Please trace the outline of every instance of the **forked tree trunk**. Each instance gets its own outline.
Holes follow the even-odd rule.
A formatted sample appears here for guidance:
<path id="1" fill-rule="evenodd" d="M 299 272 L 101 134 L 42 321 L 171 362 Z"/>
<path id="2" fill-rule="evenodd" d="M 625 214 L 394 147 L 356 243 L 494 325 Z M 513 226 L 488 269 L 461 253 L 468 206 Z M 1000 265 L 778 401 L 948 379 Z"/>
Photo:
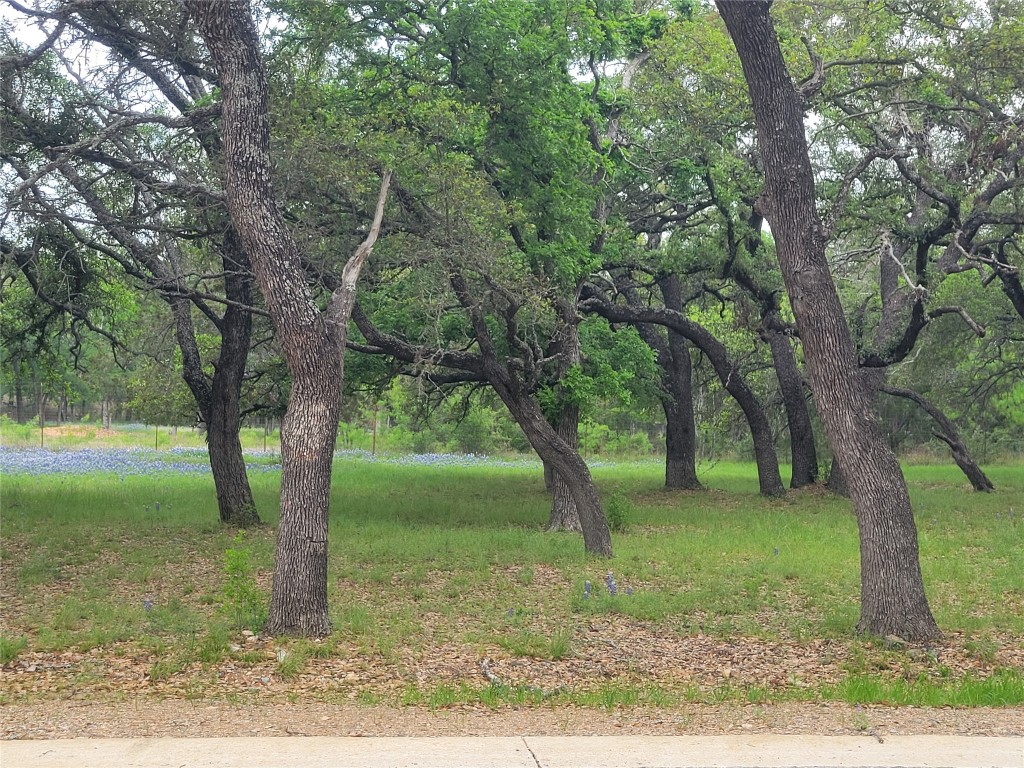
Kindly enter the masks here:
<path id="1" fill-rule="evenodd" d="M 587 465 L 578 452 L 567 444 L 547 420 L 535 397 L 522 389 L 519 382 L 488 353 L 490 345 L 486 343 L 480 346 L 484 350 L 483 370 L 491 384 L 521 428 L 534 450 L 546 465 L 551 466 L 555 474 L 564 482 L 576 508 L 586 552 L 605 557 L 612 557 L 611 537 L 599 495 Z M 481 337 L 486 329 L 479 327 L 478 333 Z"/>
<path id="2" fill-rule="evenodd" d="M 219 74 L 222 93 L 221 127 L 227 200 L 232 219 L 252 263 L 292 379 L 292 391 L 281 429 L 282 476 L 281 487 L 281 519 L 277 539 L 274 579 L 266 631 L 273 634 L 327 635 L 331 630 L 327 599 L 327 540 L 332 461 L 342 394 L 344 351 L 359 272 L 379 233 L 390 175 L 385 174 L 370 234 L 346 265 L 341 286 L 332 294 L 326 314 L 318 309 L 309 290 L 297 246 L 286 227 L 275 201 L 269 152 L 268 84 L 252 17 L 246 0 L 188 0 L 187 4 L 212 55 Z"/>
<path id="3" fill-rule="evenodd" d="M 890 395 L 911 400 L 924 410 L 936 423 L 940 431 L 932 433 L 937 438 L 949 445 L 954 460 L 964 473 L 976 491 L 987 492 L 994 490 L 994 485 L 974 459 L 969 449 L 963 441 L 954 423 L 936 405 L 919 394 L 909 389 L 884 386 L 880 390 Z"/>
<path id="4" fill-rule="evenodd" d="M 940 634 L 927 602 L 920 568 L 917 533 L 906 485 L 899 464 L 883 438 L 858 378 L 858 359 L 825 255 L 824 229 L 815 207 L 814 179 L 805 136 L 800 99 L 786 69 L 769 13 L 770 3 L 762 0 L 718 0 L 718 8 L 736 45 L 750 93 L 765 176 L 763 204 L 776 239 L 778 257 L 804 349 L 812 390 L 834 452 L 844 469 L 858 523 L 861 546 L 861 615 L 858 627 L 862 632 L 913 639 L 932 639 Z"/>
<path id="5" fill-rule="evenodd" d="M 206 430 L 209 459 L 217 497 L 219 517 L 223 524 L 244 527 L 259 525 L 260 521 L 248 481 L 246 466 L 239 437 L 240 423 L 240 394 L 250 342 L 251 317 L 249 313 L 229 306 L 221 322 L 220 332 L 221 342 L 220 354 L 211 380 L 203 369 L 191 316 L 191 302 L 184 298 L 171 298 L 171 303 L 178 345 L 182 353 L 183 378 L 195 399 Z M 225 285 L 229 286 L 237 277 L 225 277 Z M 228 298 L 239 290 L 229 287 Z M 251 295 L 244 302 L 250 303 Z"/>

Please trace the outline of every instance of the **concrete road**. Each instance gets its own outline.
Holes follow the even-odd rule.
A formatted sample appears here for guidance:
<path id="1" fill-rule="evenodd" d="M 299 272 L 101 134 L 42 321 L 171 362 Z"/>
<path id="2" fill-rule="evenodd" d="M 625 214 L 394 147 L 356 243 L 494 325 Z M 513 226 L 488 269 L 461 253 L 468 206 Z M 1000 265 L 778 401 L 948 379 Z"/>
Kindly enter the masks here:
<path id="1" fill-rule="evenodd" d="M 750 736 L 666 737 L 550 737 L 326 738 L 322 737 L 173 739 L 89 739 L 0 742 L 0 767 L 7 768 L 357 768 L 1024 768 L 1024 737 L 889 736 L 882 742 L 872 736 Z"/>

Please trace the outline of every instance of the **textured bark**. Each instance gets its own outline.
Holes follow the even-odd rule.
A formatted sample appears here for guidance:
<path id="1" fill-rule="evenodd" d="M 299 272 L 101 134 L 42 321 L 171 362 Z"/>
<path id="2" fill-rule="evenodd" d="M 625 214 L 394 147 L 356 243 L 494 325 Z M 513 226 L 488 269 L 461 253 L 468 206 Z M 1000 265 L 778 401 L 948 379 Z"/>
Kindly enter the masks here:
<path id="1" fill-rule="evenodd" d="M 881 391 L 893 396 L 909 399 L 920 407 L 934 420 L 940 431 L 932 434 L 949 446 L 954 460 L 968 478 L 975 490 L 985 492 L 993 491 L 995 487 L 974 459 L 952 421 L 933 403 L 914 391 L 902 388 L 883 386 Z"/>
<path id="2" fill-rule="evenodd" d="M 581 363 L 582 355 L 576 313 L 566 302 L 562 301 L 557 304 L 559 323 L 548 351 L 548 355 L 558 357 L 557 380 L 562 383 L 570 368 Z M 568 483 L 558 471 L 552 473 L 551 483 L 552 503 L 548 526 L 551 531 L 565 530 L 582 532 L 582 527 L 577 509 Z M 580 409 L 562 390 L 560 383 L 556 383 L 556 390 L 562 394 L 559 412 L 556 417 L 554 426 L 559 437 L 573 452 L 578 452 L 578 433 Z"/>
<path id="3" fill-rule="evenodd" d="M 917 533 L 906 485 L 897 459 L 883 439 L 858 376 L 857 356 L 825 255 L 825 231 L 816 211 L 814 181 L 808 151 L 799 96 L 787 72 L 769 14 L 770 2 L 719 0 L 718 7 L 738 51 L 755 114 L 758 142 L 766 176 L 762 202 L 776 240 L 777 253 L 804 350 L 814 396 L 833 449 L 845 471 L 859 528 L 861 547 L 861 616 L 857 628 L 867 633 L 915 639 L 934 638 L 940 634 L 925 597 L 920 568 Z"/>
<path id="4" fill-rule="evenodd" d="M 298 249 L 277 207 L 272 186 L 269 150 L 268 84 L 252 16 L 245 0 L 189 0 L 188 5 L 217 67 L 222 91 L 221 130 L 228 209 L 250 259 L 292 378 L 292 390 L 281 428 L 282 479 L 281 484 L 281 520 L 278 532 L 273 587 L 266 631 L 273 634 L 327 635 L 331 630 L 327 600 L 327 535 L 332 461 L 342 394 L 344 350 L 358 273 L 379 231 L 389 178 L 386 174 L 370 234 L 346 265 L 341 286 L 333 293 L 326 313 L 320 312 L 309 291 Z"/>
<path id="5" fill-rule="evenodd" d="M 616 322 L 641 323 L 653 323 L 665 326 L 678 332 L 701 350 L 712 365 L 724 387 L 740 406 L 751 429 L 761 494 L 768 497 L 783 496 L 785 492 L 780 473 L 770 425 L 760 402 L 730 358 L 724 345 L 702 326 L 690 320 L 681 313 L 666 309 L 612 304 L 593 296 L 584 304 L 585 308 Z"/>
<path id="6" fill-rule="evenodd" d="M 582 532 L 582 527 L 578 512 L 569 485 L 556 470 L 552 478 L 552 504 L 548 528 L 552 531 L 564 530 Z M 556 433 L 572 451 L 578 452 L 578 438 L 579 408 L 575 406 L 566 406 L 557 420 Z"/>
<path id="7" fill-rule="evenodd" d="M 790 434 L 792 471 L 790 488 L 798 488 L 815 483 L 818 476 L 818 462 L 813 432 L 804 392 L 803 377 L 798 367 L 790 336 L 774 328 L 774 324 L 768 323 L 764 334 L 772 354 L 773 363 L 783 400 Z"/>

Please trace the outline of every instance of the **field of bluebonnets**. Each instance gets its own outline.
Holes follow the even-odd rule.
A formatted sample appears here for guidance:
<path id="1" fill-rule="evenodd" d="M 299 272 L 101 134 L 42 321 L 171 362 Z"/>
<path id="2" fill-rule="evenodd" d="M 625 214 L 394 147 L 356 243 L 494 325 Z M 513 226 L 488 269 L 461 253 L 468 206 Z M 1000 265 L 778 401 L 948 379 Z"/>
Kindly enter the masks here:
<path id="1" fill-rule="evenodd" d="M 613 525 L 614 560 L 588 559 L 577 536 L 545 532 L 548 504 L 539 463 L 532 458 L 453 455 L 372 456 L 364 452 L 338 452 L 331 513 L 330 592 L 335 633 L 320 641 L 268 637 L 261 632 L 271 575 L 280 466 L 273 442 L 254 430 L 243 436 L 253 490 L 265 525 L 242 533 L 220 527 L 202 437 L 134 429 L 113 431 L 70 429 L 43 434 L 5 430 L 0 456 L 2 477 L 1 702 L 8 705 L 58 700 L 113 701 L 150 697 L 249 702 L 309 700 L 415 706 L 674 706 L 688 702 L 829 700 L 964 706 L 1024 704 L 1024 470 L 1014 465 L 985 467 L 998 488 L 994 494 L 974 494 L 955 467 L 939 464 L 907 467 L 920 532 L 922 565 L 932 607 L 946 636 L 928 647 L 855 635 L 859 580 L 856 526 L 847 501 L 817 489 L 791 493 L 779 501 L 760 498 L 753 465 L 725 461 L 703 465 L 704 492 L 665 492 L 658 460 L 591 462 Z"/>

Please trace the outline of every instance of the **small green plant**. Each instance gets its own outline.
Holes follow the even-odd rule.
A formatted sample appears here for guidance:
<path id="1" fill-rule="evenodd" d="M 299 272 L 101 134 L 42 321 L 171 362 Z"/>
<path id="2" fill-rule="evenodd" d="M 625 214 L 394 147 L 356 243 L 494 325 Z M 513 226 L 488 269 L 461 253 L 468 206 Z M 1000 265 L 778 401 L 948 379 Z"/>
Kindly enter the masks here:
<path id="1" fill-rule="evenodd" d="M 4 665 L 12 661 L 17 657 L 19 653 L 27 648 L 28 642 L 27 638 L 20 636 L 16 638 L 10 638 L 0 637 L 0 664 Z"/>
<path id="2" fill-rule="evenodd" d="M 252 563 L 252 554 L 249 548 L 245 546 L 244 531 L 239 531 L 233 539 L 233 546 L 225 551 L 223 571 L 226 578 L 222 591 L 222 608 L 230 619 L 235 629 L 247 629 L 258 633 L 267 620 L 266 597 L 255 583 L 255 569 Z"/>
<path id="3" fill-rule="evenodd" d="M 550 658 L 555 661 L 571 656 L 573 652 L 572 642 L 573 635 L 571 630 L 563 630 L 555 633 L 549 640 L 549 646 Z"/>
<path id="4" fill-rule="evenodd" d="M 606 518 L 610 530 L 617 533 L 623 533 L 627 531 L 631 520 L 634 515 L 633 503 L 619 491 L 615 491 L 609 497 L 605 507 Z"/>
<path id="5" fill-rule="evenodd" d="M 299 675 L 305 670 L 308 658 L 307 652 L 304 646 L 297 645 L 287 649 L 279 649 L 277 653 L 277 663 L 275 671 L 278 676 L 285 680 L 289 680 L 293 679 Z"/>

